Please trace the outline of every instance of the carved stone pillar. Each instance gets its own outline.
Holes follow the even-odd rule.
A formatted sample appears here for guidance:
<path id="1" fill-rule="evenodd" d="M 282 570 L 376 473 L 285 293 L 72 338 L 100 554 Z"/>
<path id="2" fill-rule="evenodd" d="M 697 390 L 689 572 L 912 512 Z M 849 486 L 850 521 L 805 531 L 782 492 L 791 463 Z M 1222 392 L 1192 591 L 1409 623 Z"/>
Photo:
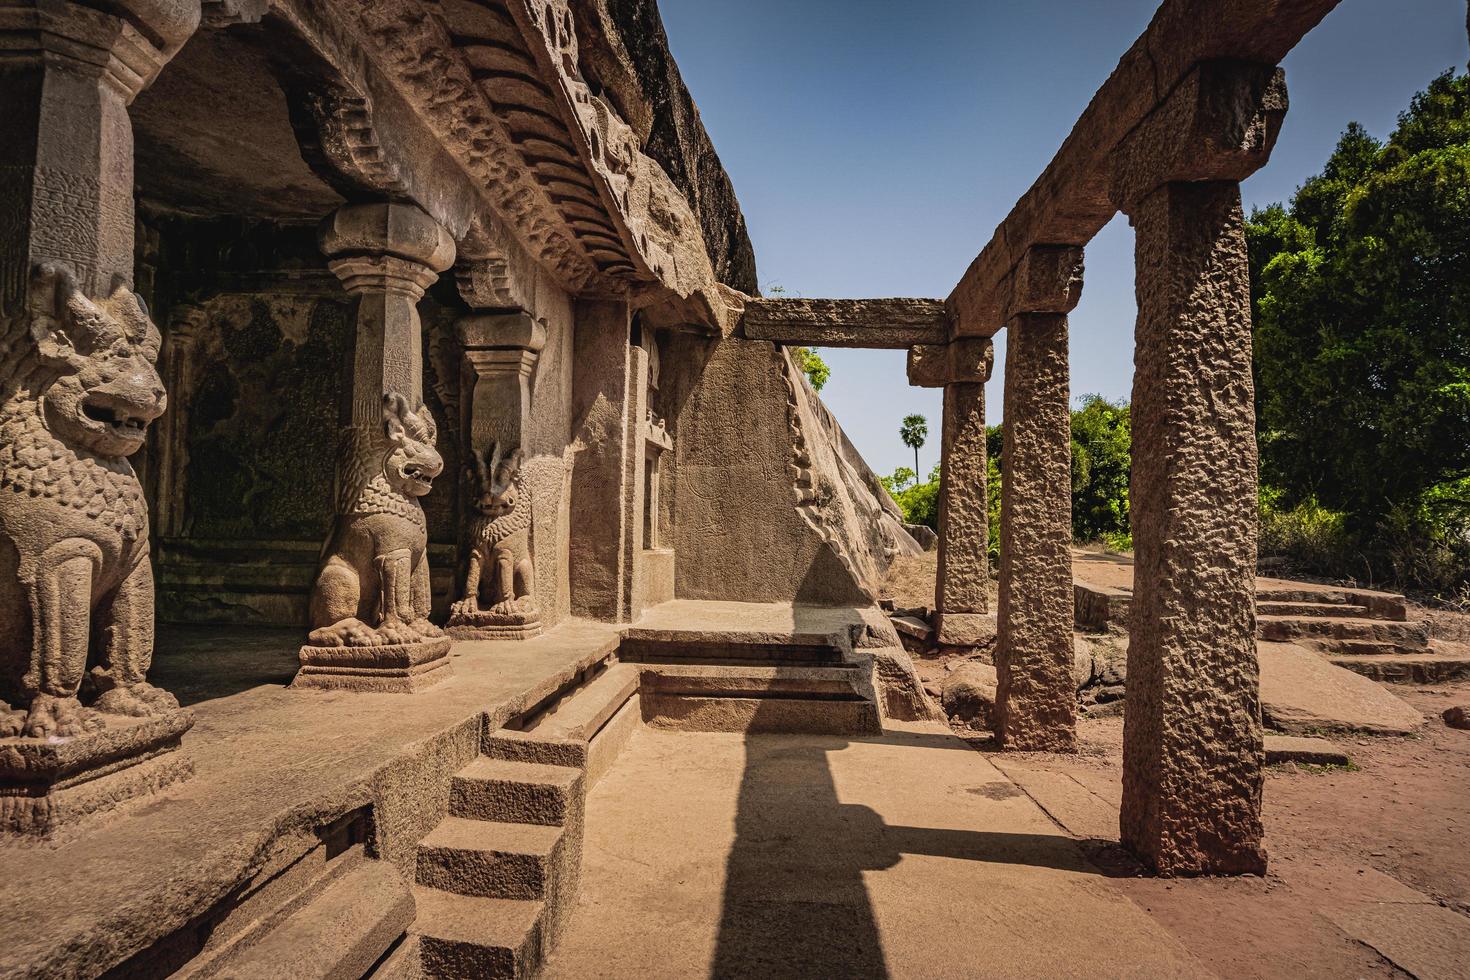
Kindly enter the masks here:
<path id="1" fill-rule="evenodd" d="M 453 261 L 456 247 L 447 231 L 423 211 L 407 203 L 344 205 L 324 223 L 319 237 L 330 267 L 356 301 L 350 423 L 344 435 L 338 471 L 337 519 L 311 599 L 311 635 L 300 653 L 302 667 L 292 686 L 382 692 L 413 692 L 447 678 L 449 639 L 427 620 L 431 604 L 426 521 L 419 501 L 444 466 L 435 446 L 437 429 L 422 400 L 422 330 L 417 305 L 425 290 Z"/>
<path id="2" fill-rule="evenodd" d="M 166 407 L 165 389 L 156 369 L 159 331 L 131 289 L 133 258 L 133 142 L 127 107 L 198 26 L 198 5 L 120 1 L 101 10 L 73 3 L 17 1 L 0 5 L 0 351 L 0 387 L 10 393 L 0 411 L 0 549 L 11 557 L 0 592 L 0 660 L 9 665 L 0 682 L 0 834 L 49 835 L 62 824 L 160 789 L 192 771 L 187 758 L 174 751 L 194 719 L 172 696 L 146 682 L 153 652 L 154 586 L 149 552 L 149 516 L 142 488 L 129 460 Z"/>
<path id="3" fill-rule="evenodd" d="M 464 595 L 453 607 L 448 627 L 451 636 L 464 639 L 528 639 L 541 633 L 541 620 L 535 594 L 534 558 L 532 550 L 533 495 L 521 469 L 529 434 L 532 376 L 546 340 L 546 327 L 526 312 L 472 315 L 459 321 L 458 331 L 464 355 L 461 385 L 463 412 L 462 427 L 473 489 L 471 504 L 476 513 L 469 526 L 469 568 Z"/>
<path id="4" fill-rule="evenodd" d="M 115 15 L 75 3 L 21 0 L 0 7 L 0 100 L 0 213 L 6 214 L 5 237 L 0 243 L 0 315 L 14 315 L 23 305 L 31 269 L 44 262 L 64 262 L 73 270 L 82 293 L 93 298 L 109 295 L 115 282 L 133 282 L 133 139 L 127 106 L 153 79 L 199 24 L 199 7 L 185 3 L 146 3 L 126 0 L 110 6 Z"/>
<path id="5" fill-rule="evenodd" d="M 207 314 L 203 308 L 192 304 L 179 304 L 172 311 L 162 353 L 164 383 L 176 397 L 160 421 L 160 430 L 157 445 L 157 511 L 158 537 L 164 541 L 186 535 L 186 510 L 188 457 L 187 436 L 190 410 L 194 389 L 194 361 L 197 343 L 207 324 Z"/>
<path id="6" fill-rule="evenodd" d="M 994 726 L 998 744 L 1007 750 L 1075 752 L 1077 704 L 1073 670 L 1073 594 L 1071 560 L 1071 448 L 1067 314 L 1079 301 L 1082 282 L 1082 249 L 1059 246 L 1032 248 L 1012 274 L 1005 377 L 1000 580 L 996 664 L 998 680 Z"/>
<path id="7" fill-rule="evenodd" d="M 987 457 L 984 387 L 993 369 L 993 343 L 987 338 L 962 338 L 942 346 L 920 346 L 910 349 L 908 372 L 910 385 L 944 388 L 935 627 L 940 645 L 970 647 L 988 645 L 995 637 L 995 619 L 989 615 L 987 593 L 989 570 Z"/>
<path id="8" fill-rule="evenodd" d="M 1247 254 L 1238 182 L 1266 161 L 1287 105 L 1280 70 L 1239 63 L 1202 63 L 1118 148 L 1112 185 L 1113 199 L 1135 226 L 1138 314 L 1132 411 L 1134 460 L 1130 496 L 1135 556 L 1134 598 L 1131 605 L 1121 842 L 1165 874 L 1262 873 L 1266 864 L 1260 812 L 1264 762 L 1254 610 L 1257 486 Z"/>

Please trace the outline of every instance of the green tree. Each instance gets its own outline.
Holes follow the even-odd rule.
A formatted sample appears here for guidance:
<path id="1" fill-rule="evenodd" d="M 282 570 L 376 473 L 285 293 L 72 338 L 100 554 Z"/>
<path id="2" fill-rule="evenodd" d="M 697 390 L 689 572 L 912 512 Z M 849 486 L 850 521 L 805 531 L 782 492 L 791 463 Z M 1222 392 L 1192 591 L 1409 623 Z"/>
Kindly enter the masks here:
<path id="1" fill-rule="evenodd" d="M 1248 229 L 1253 294 L 1258 425 L 1263 481 L 1283 492 L 1271 500 L 1282 511 L 1308 505 L 1345 514 L 1342 530 L 1381 572 L 1385 559 L 1405 583 L 1447 589 L 1470 579 L 1470 79 L 1447 72 L 1416 96 L 1387 141 L 1380 143 L 1357 124 L 1349 126 L 1321 174 L 1305 182 L 1290 204 L 1253 212 Z"/>
<path id="2" fill-rule="evenodd" d="M 1100 395 L 1093 394 L 1082 397 L 1080 408 L 1072 412 L 1072 516 L 1074 538 L 1079 541 L 1118 540 L 1130 535 L 1129 510 L 1129 483 L 1131 468 L 1131 423 L 1129 406 L 1125 403 L 1111 403 Z"/>
<path id="3" fill-rule="evenodd" d="M 919 462 L 918 451 L 925 443 L 928 433 L 927 421 L 924 416 L 917 414 L 912 414 L 905 417 L 902 421 L 900 429 L 900 435 L 904 444 L 914 450 L 915 458 L 915 472 L 919 472 Z"/>

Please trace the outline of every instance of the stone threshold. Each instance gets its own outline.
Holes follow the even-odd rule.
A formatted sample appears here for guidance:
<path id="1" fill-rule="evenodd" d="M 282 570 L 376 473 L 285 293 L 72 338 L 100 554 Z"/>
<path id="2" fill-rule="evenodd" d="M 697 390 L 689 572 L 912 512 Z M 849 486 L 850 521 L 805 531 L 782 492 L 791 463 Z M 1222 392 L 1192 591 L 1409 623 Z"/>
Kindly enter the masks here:
<path id="1" fill-rule="evenodd" d="M 10 938 L 0 951 L 0 976 L 96 975 L 188 927 L 202 914 L 247 892 L 274 868 L 321 845 L 324 829 L 354 812 L 366 814 L 375 856 L 408 870 L 419 840 L 443 816 L 449 775 L 478 753 L 482 732 L 500 728 L 575 681 L 582 671 L 617 652 L 623 628 L 574 620 L 520 644 L 458 642 L 451 652 L 455 678 L 418 694 L 366 694 L 297 690 L 271 685 L 193 705 L 196 723 L 181 750 L 195 766 L 193 778 L 85 824 L 64 841 L 0 844 L 7 899 L 0 907 L 0 933 Z M 219 644 L 228 647 L 231 631 L 221 628 Z"/>

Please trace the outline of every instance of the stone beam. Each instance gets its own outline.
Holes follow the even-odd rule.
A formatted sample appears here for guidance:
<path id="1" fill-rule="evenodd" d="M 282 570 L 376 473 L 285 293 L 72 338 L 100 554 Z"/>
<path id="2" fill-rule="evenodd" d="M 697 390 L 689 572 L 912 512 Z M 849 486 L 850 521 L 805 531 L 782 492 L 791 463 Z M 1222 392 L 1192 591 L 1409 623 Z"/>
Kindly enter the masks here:
<path id="1" fill-rule="evenodd" d="M 1275 65 L 1338 4 L 1339 0 L 1241 0 L 1226 4 L 1213 0 L 1165 0 L 1149 25 L 1096 94 L 1049 165 L 1005 219 L 947 299 L 956 334 L 991 336 L 1006 324 L 1009 290 L 1005 280 L 1031 247 L 1044 243 L 1085 245 L 1117 213 L 1109 195 L 1110 160 L 1116 147 L 1204 60 L 1229 58 Z"/>
<path id="2" fill-rule="evenodd" d="M 742 325 L 747 339 L 769 341 L 785 345 L 887 349 L 900 349 L 929 344 L 945 344 L 949 333 L 944 303 L 940 300 L 903 298 L 842 300 L 814 299 L 753 299 L 746 304 Z"/>

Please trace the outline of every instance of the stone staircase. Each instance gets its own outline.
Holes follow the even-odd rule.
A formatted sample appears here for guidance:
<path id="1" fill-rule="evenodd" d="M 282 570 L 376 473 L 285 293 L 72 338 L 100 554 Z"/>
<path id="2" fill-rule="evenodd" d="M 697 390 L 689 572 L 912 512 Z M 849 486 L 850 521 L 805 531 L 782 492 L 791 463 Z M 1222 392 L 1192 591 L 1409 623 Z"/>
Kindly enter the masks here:
<path id="1" fill-rule="evenodd" d="M 781 636 L 759 631 L 728 630 L 685 634 L 640 633 L 636 628 L 623 641 L 619 657 L 642 665 L 641 692 L 644 720 L 652 727 L 679 731 L 800 733 L 860 736 L 881 732 L 881 720 L 871 681 L 871 668 L 852 656 L 848 632 L 817 633 L 794 631 Z"/>
<path id="2" fill-rule="evenodd" d="M 1394 594 L 1330 588 L 1261 588 L 1257 595 L 1258 636 L 1265 641 L 1293 643 L 1321 651 L 1335 664 L 1382 682 L 1429 683 L 1470 675 L 1470 655 L 1439 648 L 1431 642 L 1429 622 L 1409 619 L 1404 598 Z"/>
<path id="3" fill-rule="evenodd" d="M 558 936 L 573 905 L 580 870 L 584 798 L 639 723 L 638 669 L 617 663 L 526 722 L 522 730 L 500 729 L 484 737 L 480 755 L 451 778 L 447 816 L 418 845 L 413 893 L 418 913 L 398 954 L 404 968 L 379 970 L 373 977 L 478 978 L 517 978 L 533 976 Z"/>

